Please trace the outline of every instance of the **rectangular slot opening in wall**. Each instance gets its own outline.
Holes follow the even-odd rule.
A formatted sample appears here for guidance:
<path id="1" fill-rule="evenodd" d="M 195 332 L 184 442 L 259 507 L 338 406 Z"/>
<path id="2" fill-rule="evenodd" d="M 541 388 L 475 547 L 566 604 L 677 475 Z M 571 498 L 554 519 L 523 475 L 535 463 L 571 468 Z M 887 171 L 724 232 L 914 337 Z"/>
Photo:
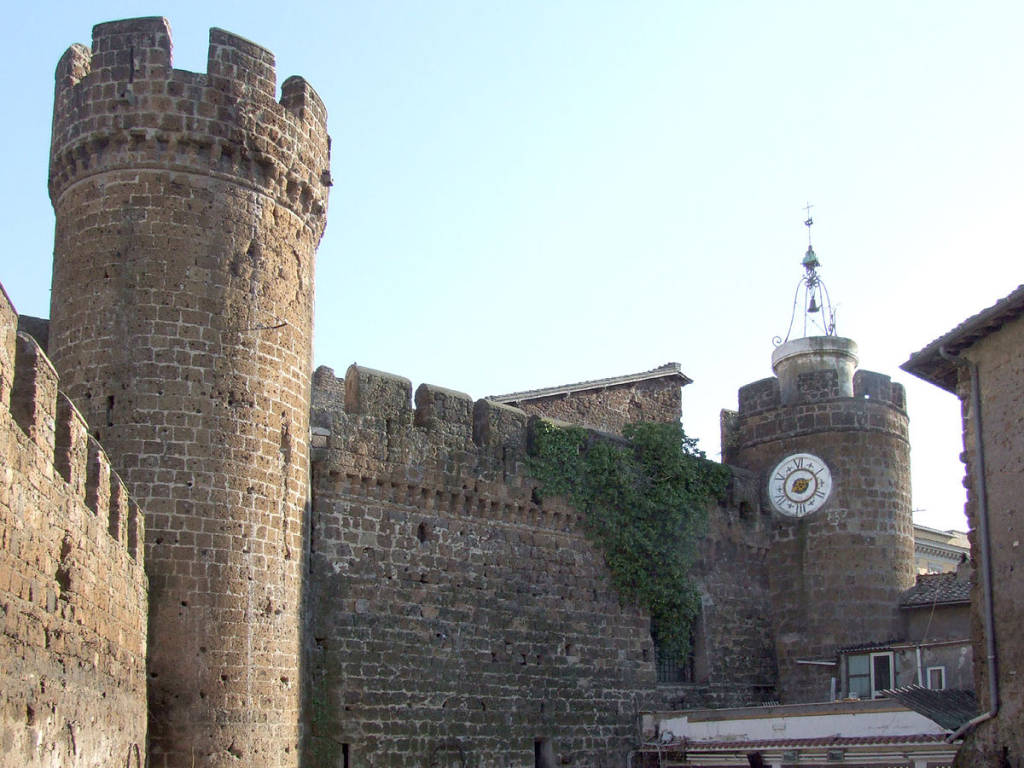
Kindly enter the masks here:
<path id="1" fill-rule="evenodd" d="M 350 768 L 350 747 L 348 743 L 341 743 L 341 760 L 338 768 Z"/>
<path id="2" fill-rule="evenodd" d="M 535 768 L 555 768 L 556 764 L 554 754 L 553 747 L 550 739 L 538 738 L 535 741 Z"/>

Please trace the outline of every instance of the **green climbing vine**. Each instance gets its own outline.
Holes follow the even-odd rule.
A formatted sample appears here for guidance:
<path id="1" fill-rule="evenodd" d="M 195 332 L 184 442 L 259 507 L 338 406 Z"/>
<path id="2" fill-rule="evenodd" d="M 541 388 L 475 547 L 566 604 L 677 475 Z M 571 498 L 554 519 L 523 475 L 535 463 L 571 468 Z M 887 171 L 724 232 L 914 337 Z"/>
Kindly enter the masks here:
<path id="1" fill-rule="evenodd" d="M 699 610 L 699 597 L 690 575 L 699 542 L 705 532 L 708 502 L 723 496 L 729 476 L 725 467 L 708 460 L 678 424 L 638 423 L 624 427 L 624 441 L 616 441 L 576 427 L 559 427 L 545 421 L 536 421 L 528 464 L 541 496 L 564 496 L 582 518 L 586 535 L 602 551 L 621 599 L 635 599 L 651 613 L 654 641 L 663 657 L 684 660 L 689 651 L 691 628 Z"/>

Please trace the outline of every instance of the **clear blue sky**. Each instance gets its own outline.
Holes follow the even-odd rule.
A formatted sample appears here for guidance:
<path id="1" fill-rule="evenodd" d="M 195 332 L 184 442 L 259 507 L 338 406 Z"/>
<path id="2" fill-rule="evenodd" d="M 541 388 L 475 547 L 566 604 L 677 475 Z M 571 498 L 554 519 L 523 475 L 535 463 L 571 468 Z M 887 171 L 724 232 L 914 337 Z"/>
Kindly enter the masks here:
<path id="1" fill-rule="evenodd" d="M 838 331 L 860 343 L 862 365 L 906 383 L 912 422 L 914 501 L 920 522 L 942 528 L 964 526 L 959 407 L 956 399 L 897 371 L 909 354 L 1022 283 L 1024 128 L 1020 79 L 1024 69 L 1024 4 L 1017 2 L 745 2 L 455 1 L 304 4 L 177 2 L 164 5 L 100 1 L 23 4 L 8 11 L 2 28 L 5 172 L 0 192 L 7 223 L 0 278 L 20 312 L 48 316 L 53 217 L 45 191 L 54 65 L 71 42 L 89 43 L 93 23 L 134 16 L 167 15 L 174 31 L 175 67 L 204 71 L 208 27 L 221 26 L 275 51 L 279 77 L 301 74 L 316 87 L 329 109 L 334 178 L 328 228 L 317 259 L 316 361 L 342 372 L 352 361 L 468 392 L 474 397 L 644 370 L 674 360 L 696 382 L 684 390 L 684 427 L 717 457 L 719 409 L 735 407 L 737 387 L 770 374 L 771 338 L 785 333 L 806 241 L 803 205 L 812 202 L 821 273 L 838 305 Z"/>

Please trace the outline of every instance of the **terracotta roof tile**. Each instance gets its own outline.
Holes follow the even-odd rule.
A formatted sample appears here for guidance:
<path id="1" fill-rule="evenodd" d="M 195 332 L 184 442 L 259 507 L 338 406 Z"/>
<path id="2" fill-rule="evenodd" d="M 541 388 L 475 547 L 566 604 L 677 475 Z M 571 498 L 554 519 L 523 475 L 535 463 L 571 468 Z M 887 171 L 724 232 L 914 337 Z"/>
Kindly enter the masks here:
<path id="1" fill-rule="evenodd" d="M 886 650 L 903 642 L 903 641 L 897 638 L 891 638 L 887 640 L 867 642 L 847 646 L 843 646 L 836 649 L 837 653 L 845 653 L 865 651 Z"/>
<path id="2" fill-rule="evenodd" d="M 900 603 L 901 607 L 928 606 L 936 604 L 970 603 L 970 596 L 971 582 L 967 579 L 959 579 L 957 572 L 925 574 L 918 575 L 916 585 L 902 593 Z"/>

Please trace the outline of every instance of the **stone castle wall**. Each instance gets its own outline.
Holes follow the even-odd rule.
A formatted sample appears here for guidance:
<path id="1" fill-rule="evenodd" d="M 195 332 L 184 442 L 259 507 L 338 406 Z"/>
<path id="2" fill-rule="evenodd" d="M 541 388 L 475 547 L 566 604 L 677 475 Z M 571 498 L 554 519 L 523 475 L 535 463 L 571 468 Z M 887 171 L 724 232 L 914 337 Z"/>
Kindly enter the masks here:
<path id="1" fill-rule="evenodd" d="M 894 639 L 900 632 L 899 594 L 914 584 L 907 420 L 902 386 L 877 373 L 858 371 L 853 377 L 853 397 L 840 397 L 836 372 L 823 371 L 800 375 L 798 402 L 782 406 L 778 379 L 765 379 L 740 389 L 738 414 L 726 420 L 726 459 L 758 474 L 760 488 L 766 487 L 767 473 L 786 455 L 805 451 L 817 455 L 829 465 L 834 483 L 833 494 L 820 511 L 802 518 L 790 518 L 774 513 L 769 557 L 775 642 L 779 666 L 780 694 L 784 703 L 827 700 L 835 668 L 796 662 L 833 659 L 836 648 Z"/>
<path id="2" fill-rule="evenodd" d="M 654 667 L 648 617 L 635 607 L 620 605 L 600 556 L 583 537 L 576 514 L 556 499 L 536 504 L 525 468 L 529 418 L 522 411 L 425 384 L 417 389 L 414 409 L 408 380 L 352 366 L 342 382 L 324 367 L 315 374 L 313 420 L 315 447 L 308 644 L 314 765 L 340 765 L 347 754 L 353 766 L 504 765 L 531 764 L 540 739 L 564 766 L 620 766 L 635 739 L 634 713 L 655 689 Z"/>
<path id="3" fill-rule="evenodd" d="M 152 766 L 300 765 L 409 766 L 544 764 L 618 767 L 636 742 L 635 713 L 660 702 L 689 707 L 728 706 L 775 698 L 780 674 L 784 699 L 821 699 L 829 684 L 795 661 L 833 654 L 836 646 L 893 636 L 900 590 L 912 584 L 909 473 L 902 388 L 877 374 L 857 373 L 851 399 L 824 372 L 799 377 L 799 404 L 783 406 L 774 378 L 742 389 L 739 413 L 725 419 L 725 459 L 735 466 L 729 500 L 712 510 L 696 573 L 703 598 L 691 681 L 657 688 L 648 617 L 636 605 L 621 605 L 601 557 L 584 538 L 577 513 L 556 498 L 539 502 L 525 468 L 530 413 L 426 384 L 413 393 L 407 380 L 353 366 L 343 380 L 320 368 L 310 382 L 314 255 L 325 225 L 330 171 L 325 108 L 301 77 L 285 81 L 279 102 L 272 54 L 222 30 L 212 30 L 206 74 L 172 69 L 167 21 L 151 17 L 96 26 L 91 49 L 72 45 L 57 67 L 49 185 L 57 220 L 49 349 L 70 400 L 57 395 L 54 370 L 28 335 L 14 335 L 14 311 L 0 306 L 0 432 L 4 437 L 0 579 L 6 648 L 1 747 L 30 765 L 82 761 Z M 534 413 L 615 433 L 634 419 L 676 420 L 680 411 L 679 382 L 652 381 L 523 404 Z M 828 461 L 840 489 L 821 514 L 797 521 L 780 520 L 761 496 L 765 472 L 784 455 L 807 449 Z M 145 641 L 147 586 L 141 568 L 143 538 L 150 575 L 149 647 Z M 127 491 L 145 508 L 145 527 Z"/>
<path id="4" fill-rule="evenodd" d="M 71 400 L 81 409 L 147 517 L 147 560 L 151 584 L 149 676 L 152 766 L 234 765 L 295 766 L 300 738 L 300 636 L 305 514 L 308 501 L 308 444 L 314 256 L 324 228 L 330 173 L 326 114 L 320 99 L 302 78 L 288 78 L 277 101 L 274 59 L 270 51 L 221 30 L 212 30 L 205 74 L 172 69 L 170 29 L 164 18 L 143 18 L 96 25 L 91 49 L 72 45 L 57 66 L 49 190 L 56 215 L 50 353 Z"/>
<path id="5" fill-rule="evenodd" d="M 726 501 L 710 508 L 707 533 L 699 547 L 699 555 L 693 574 L 701 594 L 701 614 L 695 629 L 692 681 L 679 685 L 660 685 L 658 692 L 664 709 L 712 708 L 746 706 L 775 699 L 778 680 L 774 652 L 768 555 L 771 542 L 771 515 L 760 503 L 756 475 L 730 466 L 732 475 Z"/>
<path id="6" fill-rule="evenodd" d="M 0 617 L 0 667 L 4 672 L 0 693 L 0 762 L 3 766 L 106 765 L 141 767 L 146 760 L 146 638 L 147 582 L 143 572 L 142 515 L 76 409 L 60 391 L 53 366 L 31 336 L 16 333 L 17 315 L 0 287 Z"/>

